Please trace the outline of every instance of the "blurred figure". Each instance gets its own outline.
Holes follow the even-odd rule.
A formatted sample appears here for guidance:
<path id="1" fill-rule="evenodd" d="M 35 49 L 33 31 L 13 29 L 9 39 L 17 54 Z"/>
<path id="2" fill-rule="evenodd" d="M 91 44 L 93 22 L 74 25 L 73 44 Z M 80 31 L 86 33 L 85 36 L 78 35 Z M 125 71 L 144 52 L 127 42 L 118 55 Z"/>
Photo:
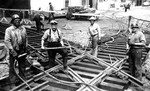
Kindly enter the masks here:
<path id="1" fill-rule="evenodd" d="M 127 4 L 124 4 L 125 13 L 126 12 L 127 12 L 128 7 Z"/>
<path id="2" fill-rule="evenodd" d="M 42 18 L 42 14 L 36 14 L 33 19 L 36 23 L 37 32 L 41 32 L 41 28 L 44 28 L 44 24 L 41 22 Z"/>
<path id="3" fill-rule="evenodd" d="M 142 77 L 142 67 L 141 69 L 142 62 L 141 57 L 142 59 L 142 53 L 144 46 L 145 48 L 146 39 L 144 35 L 140 29 L 139 28 L 137 24 L 132 25 L 134 24 L 131 25 L 132 33 L 129 37 L 128 42 L 130 48 L 128 53 L 129 57 L 129 68 L 132 76 L 133 76 L 139 79 L 140 81 Z"/>
<path id="4" fill-rule="evenodd" d="M 25 75 L 25 66 L 26 56 L 25 56 L 18 58 L 18 55 L 20 55 L 26 52 L 27 45 L 28 43 L 26 30 L 23 26 L 22 27 L 20 23 L 21 19 L 19 16 L 20 15 L 14 14 L 12 17 L 11 23 L 12 25 L 6 29 L 5 33 L 5 37 L 4 40 L 9 50 L 10 54 L 9 65 L 10 63 L 9 67 L 10 65 L 9 72 L 9 76 L 11 87 L 12 89 L 15 85 L 15 83 L 17 79 L 16 79 L 17 77 L 13 67 L 14 65 L 14 61 L 17 60 L 18 62 L 19 76 L 23 78 L 22 79 L 26 80 Z"/>
<path id="5" fill-rule="evenodd" d="M 96 23 L 95 22 L 96 18 L 95 17 L 91 17 L 90 20 L 91 25 L 90 25 L 88 29 L 89 31 L 90 36 L 92 43 L 92 53 L 91 54 L 95 56 L 97 56 L 97 53 L 98 41 L 99 40 L 101 39 L 101 34 L 100 36 L 101 32 L 99 25 Z"/>
<path id="6" fill-rule="evenodd" d="M 49 12 L 48 23 L 46 24 L 49 24 L 51 20 L 54 20 L 54 13 L 53 12 Z M 49 6 L 49 11 L 54 11 L 54 7 L 52 5 L 50 1 Z"/>
<path id="7" fill-rule="evenodd" d="M 61 31 L 57 28 L 57 21 L 53 20 L 50 22 L 51 26 L 48 30 L 47 29 L 42 37 L 41 43 L 41 47 L 42 49 L 46 48 L 44 46 L 44 42 L 46 41 L 48 42 L 48 46 L 49 48 L 54 47 L 60 47 L 64 46 L 64 43 L 63 43 Z M 53 67 L 56 65 L 55 60 L 56 53 L 57 53 L 61 54 L 63 59 L 63 65 L 65 70 L 67 67 L 67 50 L 65 49 L 56 49 L 54 50 L 48 50 L 48 54 L 49 60 L 48 67 L 46 69 Z"/>

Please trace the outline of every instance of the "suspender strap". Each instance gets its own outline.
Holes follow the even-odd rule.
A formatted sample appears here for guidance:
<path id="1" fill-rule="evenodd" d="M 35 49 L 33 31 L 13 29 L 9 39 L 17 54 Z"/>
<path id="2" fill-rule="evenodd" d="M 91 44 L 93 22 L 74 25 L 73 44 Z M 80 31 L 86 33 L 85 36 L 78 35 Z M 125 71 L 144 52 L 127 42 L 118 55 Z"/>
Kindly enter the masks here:
<path id="1" fill-rule="evenodd" d="M 48 36 L 49 40 L 48 38 L 49 42 L 51 42 L 51 29 L 49 27 L 49 38 Z M 56 29 L 59 39 L 58 42 L 60 41 L 60 35 L 58 29 Z"/>

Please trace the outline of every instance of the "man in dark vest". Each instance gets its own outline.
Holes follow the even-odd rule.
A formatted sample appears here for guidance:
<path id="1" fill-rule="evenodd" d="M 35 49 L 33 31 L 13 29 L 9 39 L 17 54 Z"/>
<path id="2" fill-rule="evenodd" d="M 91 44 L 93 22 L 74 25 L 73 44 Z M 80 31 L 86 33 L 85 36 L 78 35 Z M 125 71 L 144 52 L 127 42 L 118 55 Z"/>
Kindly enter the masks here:
<path id="1" fill-rule="evenodd" d="M 64 46 L 64 43 L 63 43 L 61 31 L 57 28 L 57 21 L 53 20 L 50 22 L 51 26 L 48 30 L 47 29 L 42 37 L 41 43 L 41 47 L 42 49 L 46 48 L 44 46 L 44 42 L 46 41 L 48 42 L 48 46 L 49 48 L 54 47 L 60 47 Z M 63 61 L 63 66 L 65 70 L 67 67 L 67 58 L 66 60 L 67 54 L 67 50 L 65 49 L 56 49 L 54 50 L 48 50 L 48 54 L 49 60 L 48 68 L 50 68 L 55 66 L 55 59 L 56 53 L 58 53 L 62 55 Z"/>

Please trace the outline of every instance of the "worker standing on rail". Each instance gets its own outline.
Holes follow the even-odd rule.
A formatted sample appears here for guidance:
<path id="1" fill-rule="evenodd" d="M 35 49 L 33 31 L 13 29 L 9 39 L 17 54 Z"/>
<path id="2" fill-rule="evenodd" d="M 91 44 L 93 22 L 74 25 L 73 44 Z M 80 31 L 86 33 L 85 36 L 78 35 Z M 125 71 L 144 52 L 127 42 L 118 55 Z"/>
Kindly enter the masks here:
<path id="1" fill-rule="evenodd" d="M 101 34 L 100 36 L 101 32 L 101 30 L 99 25 L 96 23 L 95 22 L 96 18 L 94 17 L 92 17 L 89 19 L 91 24 L 88 29 L 89 30 L 90 38 L 92 42 L 92 53 L 91 54 L 95 56 L 97 56 L 97 54 L 98 42 L 101 38 Z"/>
<path id="2" fill-rule="evenodd" d="M 42 18 L 42 14 L 38 14 L 40 13 L 36 14 L 35 15 L 33 19 L 36 23 L 37 32 L 41 32 L 41 28 L 44 28 L 44 24 L 41 22 Z"/>
<path id="3" fill-rule="evenodd" d="M 64 46 L 64 43 L 63 43 L 61 31 L 57 28 L 57 21 L 53 20 L 50 22 L 51 26 L 48 30 L 47 29 L 42 37 L 41 43 L 41 47 L 42 49 L 46 48 L 44 46 L 45 39 L 48 43 L 48 47 L 50 48 L 55 47 L 60 47 Z M 56 53 L 57 53 L 61 54 L 63 59 L 63 65 L 65 70 L 67 67 L 67 58 L 66 60 L 67 54 L 67 50 L 65 49 L 51 49 L 53 50 L 48 50 L 49 61 L 48 68 L 54 67 L 55 65 L 55 59 Z"/>
<path id="4" fill-rule="evenodd" d="M 10 63 L 9 67 L 10 65 L 9 70 L 9 74 L 10 84 L 11 84 L 10 88 L 13 88 L 15 85 L 16 79 L 17 81 L 17 76 L 14 69 L 14 61 L 16 60 L 18 61 L 18 65 L 19 75 L 21 78 L 25 80 L 26 79 L 25 76 L 25 64 L 26 56 L 21 56 L 23 57 L 18 58 L 18 55 L 24 54 L 26 51 L 27 43 L 28 45 L 27 36 L 26 29 L 22 26 L 20 22 L 21 22 L 21 19 L 19 15 L 15 14 L 12 17 L 11 23 L 12 25 L 6 29 L 5 33 L 5 37 L 4 39 L 7 46 L 9 50 L 10 54 L 9 65 Z"/>
<path id="5" fill-rule="evenodd" d="M 47 24 L 49 24 L 51 20 L 54 20 L 54 13 L 50 11 L 54 11 L 54 8 L 52 4 L 51 3 L 50 1 L 49 6 L 49 12 L 50 10 L 48 20 Z"/>
<path id="6" fill-rule="evenodd" d="M 139 79 L 140 81 L 142 77 L 142 67 L 141 69 L 142 62 L 141 57 L 142 59 L 142 52 L 146 42 L 146 40 L 145 36 L 139 28 L 137 24 L 131 24 L 132 33 L 129 37 L 128 42 L 130 48 L 128 53 L 129 57 L 129 66 L 132 77 L 133 76 Z"/>

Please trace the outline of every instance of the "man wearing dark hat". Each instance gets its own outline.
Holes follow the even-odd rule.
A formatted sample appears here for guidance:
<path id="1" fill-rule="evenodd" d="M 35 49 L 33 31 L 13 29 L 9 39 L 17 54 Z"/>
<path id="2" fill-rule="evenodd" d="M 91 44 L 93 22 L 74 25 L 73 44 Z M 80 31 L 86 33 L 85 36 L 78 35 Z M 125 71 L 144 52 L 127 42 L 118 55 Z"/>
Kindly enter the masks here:
<path id="1" fill-rule="evenodd" d="M 44 46 L 44 42 L 46 41 L 48 42 L 48 46 L 49 48 L 54 47 L 60 47 L 64 46 L 64 43 L 63 43 L 61 31 L 57 28 L 57 21 L 53 20 L 50 22 L 51 26 L 48 30 L 47 29 L 42 37 L 41 43 L 41 47 L 42 49 L 46 48 Z M 67 54 L 67 50 L 65 49 L 56 49 L 54 50 L 48 50 L 48 54 L 49 60 L 48 68 L 45 69 L 47 69 L 55 66 L 55 59 L 56 53 L 57 53 L 61 54 L 63 59 L 63 65 L 65 70 L 67 67 L 67 58 L 66 60 Z"/>
<path id="2" fill-rule="evenodd" d="M 26 48 L 28 43 L 27 42 L 27 36 L 26 29 L 20 24 L 21 20 L 20 16 L 16 14 L 15 13 L 12 17 L 11 23 L 12 25 L 6 29 L 5 33 L 5 37 L 4 40 L 9 50 L 10 54 L 9 65 L 10 63 L 9 73 L 10 83 L 12 84 L 11 87 L 13 87 L 16 85 L 14 84 L 16 81 L 17 76 L 16 75 L 13 67 L 15 59 L 16 61 L 17 59 L 18 63 L 19 74 L 25 81 L 25 56 L 18 58 L 18 55 L 22 54 L 26 52 Z"/>
<path id="3" fill-rule="evenodd" d="M 129 55 L 129 60 L 128 58 L 129 62 L 129 66 L 132 77 L 133 76 L 139 79 L 140 81 L 142 77 L 141 64 L 142 66 L 142 59 L 141 61 L 142 56 L 142 52 L 146 42 L 146 40 L 145 36 L 139 28 L 137 24 L 131 24 L 132 34 L 129 36 L 128 43 L 130 47 L 128 55 Z"/>
<path id="4" fill-rule="evenodd" d="M 101 39 L 101 36 L 100 33 L 101 35 L 100 30 L 101 32 L 99 25 L 96 23 L 95 22 L 96 18 L 94 17 L 92 17 L 89 19 L 91 24 L 90 25 L 88 29 L 89 31 L 90 36 L 92 43 L 92 53 L 91 54 L 95 56 L 97 56 L 97 50 L 98 44 L 97 43 L 99 42 L 97 41 Z"/>

